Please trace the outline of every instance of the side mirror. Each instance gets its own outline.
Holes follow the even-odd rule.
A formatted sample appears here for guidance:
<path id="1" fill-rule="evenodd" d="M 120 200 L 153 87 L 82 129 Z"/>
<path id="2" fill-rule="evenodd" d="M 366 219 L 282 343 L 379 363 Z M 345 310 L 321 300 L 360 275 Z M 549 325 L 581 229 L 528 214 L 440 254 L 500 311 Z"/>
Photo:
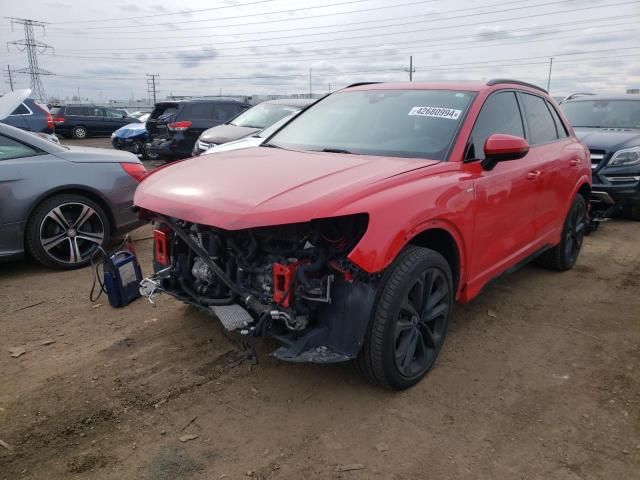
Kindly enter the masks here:
<path id="1" fill-rule="evenodd" d="M 484 146 L 484 152 L 485 158 L 482 162 L 482 165 L 485 170 L 492 170 L 498 162 L 516 160 L 522 158 L 528 154 L 530 146 L 527 141 L 523 138 L 516 136 L 496 133 L 489 136 L 486 140 Z"/>

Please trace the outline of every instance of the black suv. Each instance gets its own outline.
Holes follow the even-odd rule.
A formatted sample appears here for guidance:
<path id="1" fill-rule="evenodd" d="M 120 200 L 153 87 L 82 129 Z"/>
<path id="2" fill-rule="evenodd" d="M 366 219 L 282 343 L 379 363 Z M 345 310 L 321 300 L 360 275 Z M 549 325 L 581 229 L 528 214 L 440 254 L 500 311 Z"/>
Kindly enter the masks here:
<path id="1" fill-rule="evenodd" d="M 125 125 L 131 123 L 139 123 L 139 120 L 129 117 L 124 113 L 115 109 L 83 104 L 84 105 L 74 105 L 52 106 L 51 111 L 55 125 L 56 133 L 60 134 L 65 137 L 71 137 L 81 139 L 90 136 L 108 136 L 116 130 Z"/>
<path id="2" fill-rule="evenodd" d="M 216 99 L 218 100 L 198 100 L 165 102 L 157 103 L 146 124 L 150 139 L 147 149 L 162 158 L 171 160 L 189 157 L 198 138 L 206 130 L 212 127 L 223 124 L 251 106 L 240 101 Z"/>
<path id="3" fill-rule="evenodd" d="M 612 207 L 640 222 L 640 97 L 631 95 L 614 96 L 590 95 L 571 99 L 563 102 L 561 106 L 579 138 L 587 145 L 591 153 L 591 162 L 593 174 L 592 207 L 596 209 L 608 209 Z"/>
<path id="4" fill-rule="evenodd" d="M 2 122 L 21 129 L 37 133 L 43 133 L 50 134 L 54 133 L 54 124 L 52 116 L 48 109 L 45 105 L 38 103 L 32 98 L 27 98 L 8 116 L 2 120 Z"/>

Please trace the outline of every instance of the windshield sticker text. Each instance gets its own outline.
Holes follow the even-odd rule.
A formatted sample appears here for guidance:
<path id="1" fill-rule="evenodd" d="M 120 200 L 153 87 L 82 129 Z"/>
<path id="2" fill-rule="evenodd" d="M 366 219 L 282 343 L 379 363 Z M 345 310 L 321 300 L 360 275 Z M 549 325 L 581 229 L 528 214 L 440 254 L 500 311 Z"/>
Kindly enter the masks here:
<path id="1" fill-rule="evenodd" d="M 408 115 L 413 116 L 423 116 L 439 118 L 447 118 L 457 120 L 462 112 L 461 110 L 438 107 L 420 106 L 416 106 L 411 109 Z"/>

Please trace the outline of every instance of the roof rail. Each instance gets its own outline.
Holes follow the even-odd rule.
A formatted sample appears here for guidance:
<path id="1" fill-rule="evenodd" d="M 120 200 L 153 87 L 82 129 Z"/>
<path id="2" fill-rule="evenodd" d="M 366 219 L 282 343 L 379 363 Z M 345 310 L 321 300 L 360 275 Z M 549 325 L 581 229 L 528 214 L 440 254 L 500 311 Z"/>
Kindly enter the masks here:
<path id="1" fill-rule="evenodd" d="M 543 92 L 548 94 L 547 90 L 543 89 L 543 88 L 533 84 L 526 82 L 518 80 L 499 78 L 495 79 L 491 79 L 485 84 L 488 86 L 492 86 L 497 84 L 506 83 L 515 84 L 525 86 L 536 89 Z"/>
<path id="2" fill-rule="evenodd" d="M 382 82 L 358 82 L 349 85 L 343 88 L 348 88 L 360 86 L 384 83 Z"/>
<path id="3" fill-rule="evenodd" d="M 595 93 L 585 92 L 577 92 L 569 95 L 564 98 L 563 99 L 560 103 L 563 103 L 570 100 L 583 96 L 591 96 L 596 95 Z"/>

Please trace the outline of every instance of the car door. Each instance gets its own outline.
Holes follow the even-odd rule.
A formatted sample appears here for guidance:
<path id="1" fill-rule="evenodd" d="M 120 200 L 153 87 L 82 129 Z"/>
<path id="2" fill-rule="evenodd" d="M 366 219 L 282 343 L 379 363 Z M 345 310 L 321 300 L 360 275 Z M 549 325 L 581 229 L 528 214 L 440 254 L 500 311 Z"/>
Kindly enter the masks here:
<path id="1" fill-rule="evenodd" d="M 479 163 L 484 157 L 483 147 L 486 140 L 491 134 L 500 133 L 524 137 L 525 133 L 521 110 L 514 91 L 499 91 L 490 95 L 486 100 L 477 118 L 468 143 L 468 148 L 465 157 L 465 169 L 474 178 L 475 220 L 473 243 L 473 255 L 470 261 L 470 282 L 484 283 L 502 272 L 528 253 L 533 243 L 535 231 L 533 224 L 536 200 L 536 179 L 531 176 L 538 168 L 537 155 L 530 153 L 518 160 L 498 162 L 492 170 L 485 171 Z"/>
<path id="2" fill-rule="evenodd" d="M 51 177 L 50 175 L 43 175 L 42 171 L 59 171 L 60 164 L 65 163 L 56 157 L 6 135 L 0 133 L 0 257 L 22 252 L 24 241 L 23 234 L 29 209 L 34 198 L 41 193 Z"/>
<path id="3" fill-rule="evenodd" d="M 566 213 L 560 207 L 565 205 L 570 194 L 575 184 L 575 172 L 580 163 L 581 148 L 577 148 L 577 142 L 570 138 L 555 109 L 546 99 L 530 93 L 518 92 L 523 108 L 528 140 L 532 151 L 538 157 L 539 165 L 537 171 L 539 175 L 537 182 L 538 191 L 534 222 L 537 237 L 543 241 L 556 233 L 558 229 L 562 227 Z"/>

